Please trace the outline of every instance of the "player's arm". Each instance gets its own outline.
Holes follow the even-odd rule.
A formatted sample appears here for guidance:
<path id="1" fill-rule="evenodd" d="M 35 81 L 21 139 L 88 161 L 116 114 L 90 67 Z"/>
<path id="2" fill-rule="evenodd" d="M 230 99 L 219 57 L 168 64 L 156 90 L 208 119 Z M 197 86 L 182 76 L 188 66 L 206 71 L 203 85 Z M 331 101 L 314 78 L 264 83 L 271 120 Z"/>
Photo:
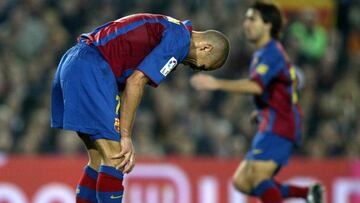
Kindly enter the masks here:
<path id="1" fill-rule="evenodd" d="M 230 92 L 234 92 L 248 94 L 254 94 L 258 95 L 262 94 L 263 90 L 261 86 L 256 82 L 250 79 L 229 80 L 223 79 L 218 79 L 212 76 L 203 74 L 197 74 L 191 78 L 191 82 L 192 86 L 199 90 L 221 90 Z"/>
<path id="2" fill-rule="evenodd" d="M 120 126 L 121 138 L 121 146 L 122 148 L 120 154 L 113 158 L 124 158 L 122 162 L 117 166 L 117 169 L 121 169 L 124 168 L 122 172 L 127 173 L 131 171 L 135 164 L 135 158 L 134 151 L 131 138 L 133 126 L 135 118 L 136 110 L 141 100 L 144 90 L 144 86 L 150 81 L 141 71 L 135 70 L 133 74 L 127 78 L 126 85 L 125 89 L 122 95 L 121 102 L 120 112 L 121 112 Z"/>
<path id="3" fill-rule="evenodd" d="M 260 85 L 256 82 L 252 80 L 248 79 L 231 80 L 217 79 L 216 78 L 217 85 L 219 90 L 234 92 L 243 93 L 254 94 L 258 95 L 262 94 L 262 89 Z"/>
<path id="4" fill-rule="evenodd" d="M 131 137 L 132 133 L 133 123 L 134 123 L 136 110 L 141 100 L 145 86 L 149 81 L 148 77 L 145 76 L 141 71 L 135 70 L 133 74 L 127 78 L 125 90 L 124 91 L 122 97 L 120 110 L 122 119 L 120 120 L 121 132 L 121 137 Z"/>

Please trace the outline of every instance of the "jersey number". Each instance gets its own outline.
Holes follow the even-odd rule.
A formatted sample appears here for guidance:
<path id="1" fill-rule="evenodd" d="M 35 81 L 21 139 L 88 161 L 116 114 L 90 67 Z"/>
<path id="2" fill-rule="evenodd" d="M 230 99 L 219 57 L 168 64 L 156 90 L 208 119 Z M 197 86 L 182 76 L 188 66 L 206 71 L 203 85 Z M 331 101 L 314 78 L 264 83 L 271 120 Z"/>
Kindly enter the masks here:
<path id="1" fill-rule="evenodd" d="M 296 70 L 294 66 L 291 66 L 290 71 L 290 75 L 292 82 L 292 103 L 294 104 L 298 103 L 298 96 L 297 89 L 298 83 L 296 75 Z"/>
<path id="2" fill-rule="evenodd" d="M 116 95 L 116 101 L 118 102 L 116 108 L 116 115 L 120 114 L 119 113 L 120 107 L 120 96 L 118 95 Z"/>

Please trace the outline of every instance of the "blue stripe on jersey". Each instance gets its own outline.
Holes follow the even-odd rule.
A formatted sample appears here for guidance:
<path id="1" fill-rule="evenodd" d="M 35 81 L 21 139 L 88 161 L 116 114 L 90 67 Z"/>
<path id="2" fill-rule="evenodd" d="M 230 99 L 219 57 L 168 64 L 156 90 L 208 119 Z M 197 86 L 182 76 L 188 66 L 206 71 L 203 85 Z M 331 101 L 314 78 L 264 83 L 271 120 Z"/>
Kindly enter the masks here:
<path id="1" fill-rule="evenodd" d="M 102 38 L 98 41 L 94 41 L 96 42 L 92 43 L 96 46 L 100 46 L 105 44 L 111 40 L 114 39 L 120 35 L 127 33 L 127 32 L 137 28 L 137 27 L 141 26 L 146 23 L 156 23 L 161 22 L 159 23 L 165 24 L 170 22 L 164 19 L 145 19 L 143 20 L 137 21 L 127 25 L 118 29 L 114 32 Z"/>
<path id="2" fill-rule="evenodd" d="M 295 128 L 295 139 L 298 144 L 301 140 L 301 123 L 299 122 L 301 122 L 300 118 L 301 120 L 300 111 L 299 113 L 298 109 L 296 105 L 293 105 L 292 108 L 295 115 L 295 123 L 296 127 Z"/>
<path id="3" fill-rule="evenodd" d="M 109 23 L 105 23 L 105 24 L 101 26 L 96 28 L 94 31 L 87 33 L 81 34 L 81 36 L 89 37 L 87 36 L 91 35 L 95 35 L 96 34 L 104 28 L 108 26 L 114 22 L 107 22 Z"/>
<path id="4" fill-rule="evenodd" d="M 274 109 L 273 111 L 270 107 L 269 110 L 269 121 L 266 131 L 270 131 L 270 132 L 272 131 L 275 119 L 275 114 Z"/>

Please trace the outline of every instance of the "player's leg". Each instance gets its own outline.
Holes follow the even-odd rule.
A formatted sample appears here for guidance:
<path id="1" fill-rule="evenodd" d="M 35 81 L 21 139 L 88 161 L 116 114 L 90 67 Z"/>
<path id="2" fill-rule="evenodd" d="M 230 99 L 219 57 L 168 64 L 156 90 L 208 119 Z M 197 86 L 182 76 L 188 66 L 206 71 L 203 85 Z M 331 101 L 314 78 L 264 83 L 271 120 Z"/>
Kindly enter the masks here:
<path id="1" fill-rule="evenodd" d="M 323 203 L 323 196 L 324 190 L 322 185 L 318 183 L 316 183 L 308 187 L 303 187 L 292 184 L 285 183 L 280 183 L 279 181 L 275 181 L 276 184 L 278 188 L 279 188 L 284 199 L 291 198 L 300 198 L 304 199 L 309 203 Z"/>
<path id="2" fill-rule="evenodd" d="M 281 202 L 283 198 L 280 188 L 276 184 L 273 177 L 280 167 L 287 164 L 294 145 L 291 141 L 276 135 L 269 133 L 258 132 L 254 138 L 251 148 L 247 154 L 245 160 L 239 167 L 234 176 L 234 184 L 237 189 L 247 194 L 259 197 L 264 202 Z"/>
<path id="3" fill-rule="evenodd" d="M 283 199 L 292 198 L 301 198 L 307 201 L 307 203 L 323 203 L 323 194 L 324 190 L 322 185 L 318 183 L 316 183 L 312 185 L 307 187 L 303 187 L 293 184 L 285 183 L 281 183 L 281 182 L 274 179 L 275 182 L 278 188 L 280 189 Z M 274 174 L 274 176 L 280 171 L 281 167 L 279 167 Z"/>
<path id="4" fill-rule="evenodd" d="M 255 196 L 261 199 L 263 203 L 280 203 L 283 199 L 280 191 L 276 184 L 272 179 L 272 177 L 277 168 L 277 164 L 273 161 L 244 160 L 240 165 L 234 175 L 233 181 L 235 188 L 244 193 L 250 195 Z"/>
<path id="5" fill-rule="evenodd" d="M 283 183 L 280 182 L 275 180 L 275 182 L 277 186 L 280 190 L 283 197 L 284 198 L 301 198 L 306 199 L 309 193 L 309 187 L 302 187 L 291 184 Z"/>
<path id="6" fill-rule="evenodd" d="M 63 91 L 64 106 L 63 127 L 65 129 L 84 133 L 90 135 L 89 137 L 94 143 L 101 139 L 107 140 L 111 143 L 115 143 L 119 144 L 120 136 L 118 129 L 119 112 L 117 107 L 119 106 L 118 91 L 116 80 L 109 65 L 95 48 L 84 44 L 78 44 L 69 51 L 67 59 L 64 61 L 60 75 L 61 87 Z M 108 181 L 106 174 L 112 172 L 118 179 L 122 179 L 122 174 L 120 171 L 108 170 L 108 168 L 100 166 L 96 189 L 100 188 L 100 192 L 117 186 L 117 181 Z M 95 144 L 96 148 L 100 153 L 100 155 L 103 159 L 101 152 L 104 152 L 104 148 L 109 147 L 101 144 Z M 89 156 L 91 157 L 97 153 L 89 149 Z M 113 202 L 108 199 L 103 201 L 100 197 L 97 202 Z M 90 166 L 97 165 L 90 157 Z M 118 198 L 115 202 L 120 202 Z M 113 198 L 118 196 L 109 196 Z"/>
<path id="7" fill-rule="evenodd" d="M 97 198 L 100 203 L 121 203 L 123 195 L 124 189 L 122 182 L 123 182 L 123 173 L 115 168 L 121 163 L 122 159 L 113 159 L 114 156 L 121 152 L 121 146 L 119 141 L 110 140 L 106 139 L 96 139 L 95 143 L 100 153 L 102 158 L 97 184 Z"/>
<path id="8" fill-rule="evenodd" d="M 309 187 L 309 191 L 307 197 L 306 196 L 307 203 L 323 203 L 324 201 L 323 192 L 324 194 L 324 188 L 321 184 L 317 183 Z"/>
<path id="9" fill-rule="evenodd" d="M 81 139 L 85 145 L 88 153 L 89 160 L 88 164 L 84 167 L 84 171 L 79 181 L 76 192 L 76 202 L 79 203 L 96 203 L 98 202 L 96 196 L 96 187 L 98 176 L 98 172 L 101 162 L 101 157 L 95 145 L 93 140 L 90 139 L 90 135 L 78 132 L 78 134 Z"/>

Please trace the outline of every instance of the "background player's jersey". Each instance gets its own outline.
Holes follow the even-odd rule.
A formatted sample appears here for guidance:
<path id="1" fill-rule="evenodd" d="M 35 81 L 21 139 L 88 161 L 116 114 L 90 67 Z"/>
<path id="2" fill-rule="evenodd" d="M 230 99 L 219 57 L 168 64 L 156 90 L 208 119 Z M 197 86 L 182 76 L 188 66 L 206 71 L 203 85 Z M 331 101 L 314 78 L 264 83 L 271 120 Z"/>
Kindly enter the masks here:
<path id="1" fill-rule="evenodd" d="M 298 103 L 297 84 L 296 72 L 295 67 L 290 64 L 281 44 L 274 40 L 271 40 L 266 46 L 254 53 L 250 69 L 250 78 L 255 81 L 262 87 L 263 91 L 261 95 L 254 97 L 255 102 L 259 115 L 260 124 L 259 129 L 260 132 L 270 132 L 289 139 L 296 142 L 300 142 L 301 130 L 301 120 L 302 116 L 300 107 Z"/>
<path id="2" fill-rule="evenodd" d="M 157 86 L 175 67 L 179 63 L 185 59 L 189 51 L 191 34 L 191 25 L 190 21 L 183 22 L 167 16 L 152 14 L 136 14 L 119 19 L 115 21 L 109 22 L 97 28 L 93 31 L 89 33 L 83 34 L 79 37 L 79 41 L 95 46 L 109 64 L 116 78 L 120 89 L 124 87 L 126 80 L 136 69 L 141 71 L 152 81 L 152 85 Z"/>

